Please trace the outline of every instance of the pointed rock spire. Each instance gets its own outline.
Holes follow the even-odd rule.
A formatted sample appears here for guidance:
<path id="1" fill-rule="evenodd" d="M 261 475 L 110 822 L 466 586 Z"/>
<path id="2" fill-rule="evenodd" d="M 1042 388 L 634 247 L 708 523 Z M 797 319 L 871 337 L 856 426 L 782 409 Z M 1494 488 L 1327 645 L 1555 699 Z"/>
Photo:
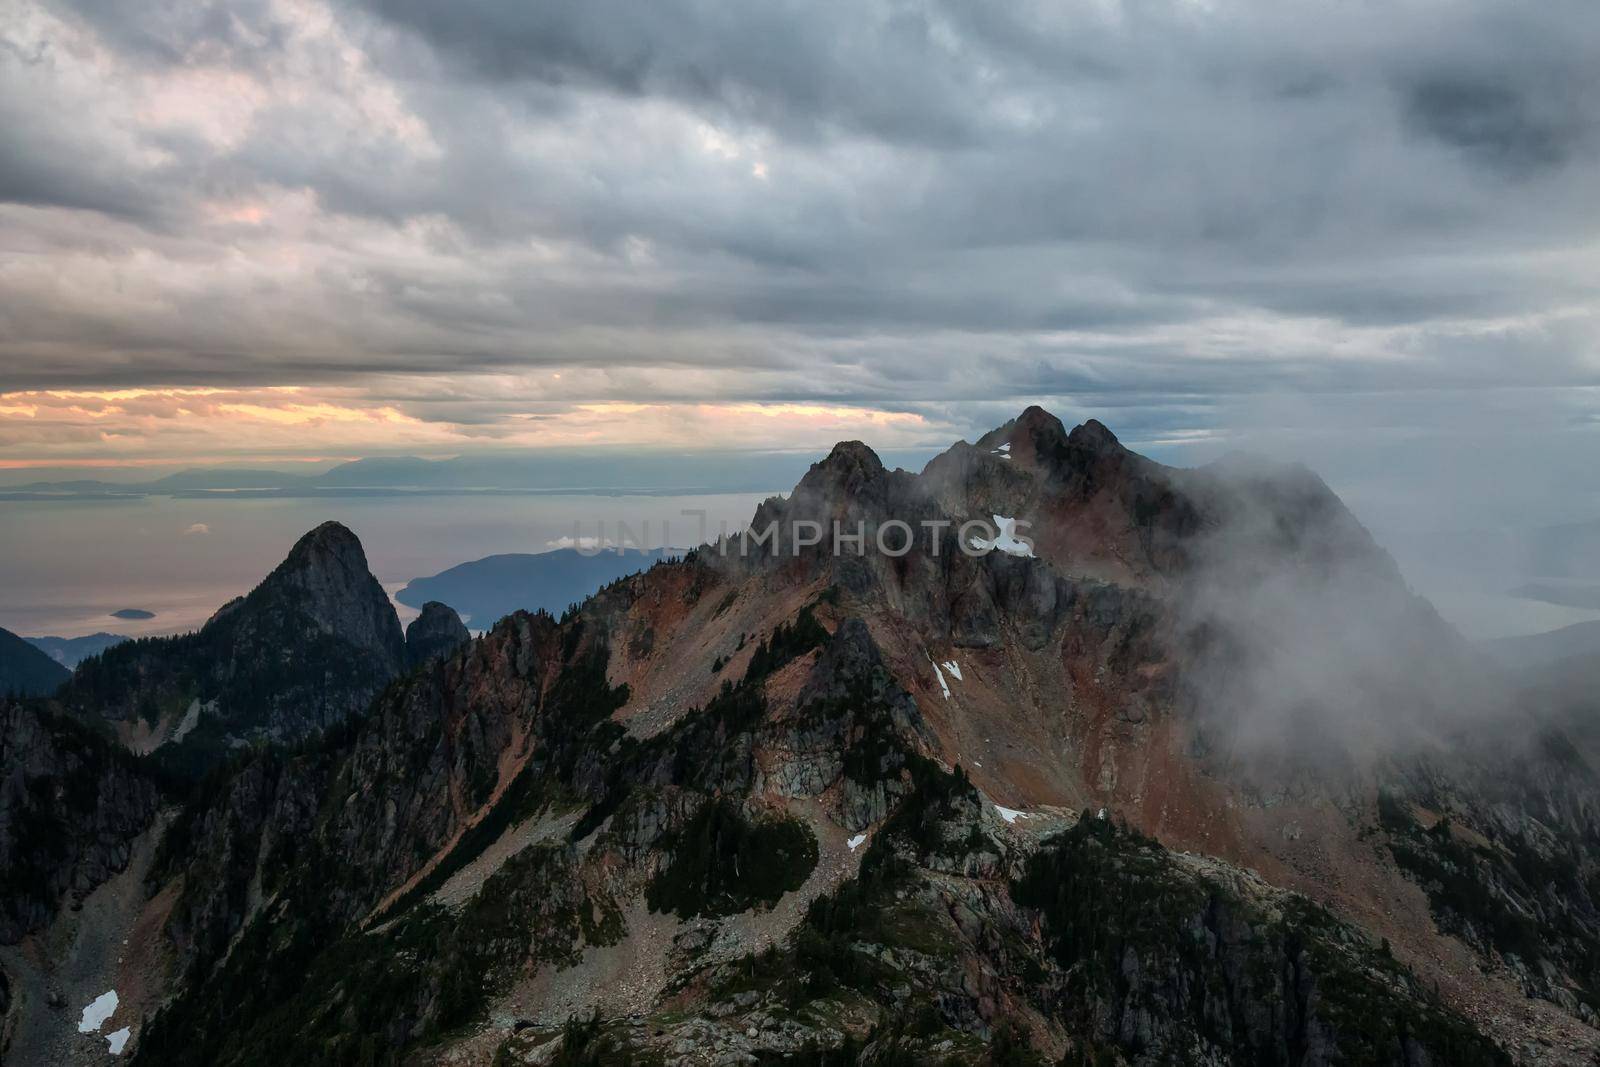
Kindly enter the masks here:
<path id="1" fill-rule="evenodd" d="M 345 525 L 329 520 L 299 538 L 283 562 L 248 596 L 244 608 L 282 598 L 317 624 L 325 633 L 334 634 L 378 654 L 398 668 L 405 663 L 405 644 L 397 615 L 383 588 L 370 571 L 361 542 Z"/>

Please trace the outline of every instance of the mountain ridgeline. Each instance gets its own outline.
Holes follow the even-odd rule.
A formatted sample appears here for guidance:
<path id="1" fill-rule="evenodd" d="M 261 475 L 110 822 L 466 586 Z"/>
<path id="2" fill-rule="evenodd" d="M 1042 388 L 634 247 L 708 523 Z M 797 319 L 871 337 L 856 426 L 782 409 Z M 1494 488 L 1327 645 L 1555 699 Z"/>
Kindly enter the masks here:
<path id="1" fill-rule="evenodd" d="M 1505 685 L 1404 583 L 1392 561 L 1311 472 L 1241 459 L 1184 471 L 1140 458 L 1094 421 L 1071 430 L 1034 407 L 971 444 L 960 442 L 916 473 L 887 469 L 864 444 L 842 443 L 736 536 L 616 580 L 563 616 L 515 611 L 473 640 L 450 609 L 430 603 L 404 638 L 352 535 L 332 523 L 308 534 L 264 583 L 191 636 L 127 643 L 86 662 L 58 697 L 9 703 L 0 748 L 0 857 L 24 857 L 0 915 L 1 1033 L 17 1063 L 104 1054 L 105 1036 L 76 1030 L 76 1010 L 111 988 L 135 1064 L 666 1064 L 1469 1065 L 1594 1063 L 1600 1024 L 1600 788 L 1572 708 Z M 833 522 L 862 541 L 806 543 L 784 531 Z"/>

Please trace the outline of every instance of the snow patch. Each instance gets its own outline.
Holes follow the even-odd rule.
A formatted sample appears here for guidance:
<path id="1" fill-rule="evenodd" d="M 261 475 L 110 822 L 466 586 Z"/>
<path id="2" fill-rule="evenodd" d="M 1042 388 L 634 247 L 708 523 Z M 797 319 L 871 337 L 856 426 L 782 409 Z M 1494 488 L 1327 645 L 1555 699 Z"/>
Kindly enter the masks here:
<path id="1" fill-rule="evenodd" d="M 1025 819 L 1034 817 L 1029 813 L 1009 808 L 996 804 L 993 806 L 1007 824 L 1013 823 L 1018 819 Z"/>
<path id="2" fill-rule="evenodd" d="M 928 656 L 929 660 L 934 666 L 937 680 L 944 698 L 948 700 L 950 696 L 950 689 L 942 671 L 938 663 L 934 661 Z"/>
<path id="3" fill-rule="evenodd" d="M 111 1055 L 121 1055 L 131 1033 L 129 1026 L 123 1028 L 110 1034 L 106 1035 Z"/>
<path id="4" fill-rule="evenodd" d="M 1019 557 L 1034 557 L 1031 544 L 1021 541 L 1015 536 L 1016 518 L 997 515 L 993 515 L 992 519 L 999 532 L 995 538 L 989 539 L 973 536 L 968 539 L 971 547 L 979 551 L 994 549 Z"/>
<path id="5" fill-rule="evenodd" d="M 102 994 L 83 1009 L 78 1028 L 79 1033 L 93 1033 L 98 1031 L 107 1019 L 112 1016 L 118 1005 L 118 996 L 114 989 Z"/>
<path id="6" fill-rule="evenodd" d="M 851 852 L 855 851 L 868 837 L 865 833 L 860 833 L 848 839 L 847 846 Z"/>
<path id="7" fill-rule="evenodd" d="M 943 661 L 943 668 L 958 681 L 964 680 L 961 670 L 955 661 Z"/>

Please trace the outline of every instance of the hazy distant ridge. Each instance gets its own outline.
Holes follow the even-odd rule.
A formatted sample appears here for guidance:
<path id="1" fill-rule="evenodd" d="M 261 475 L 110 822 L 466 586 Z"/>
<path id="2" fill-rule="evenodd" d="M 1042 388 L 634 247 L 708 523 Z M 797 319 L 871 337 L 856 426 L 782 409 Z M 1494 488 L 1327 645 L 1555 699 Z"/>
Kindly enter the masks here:
<path id="1" fill-rule="evenodd" d="M 315 475 L 265 470 L 195 468 L 137 484 L 88 479 L 39 481 L 0 489 L 0 499 L 27 499 L 35 497 L 218 493 L 271 493 L 292 495 L 365 490 L 398 491 L 457 491 L 461 490 L 655 492 L 673 491 L 748 492 L 795 484 L 815 457 L 809 453 L 712 451 L 708 452 L 615 453 L 535 453 L 511 456 L 482 456 L 435 460 L 413 457 L 368 458 L 352 461 Z M 927 458 L 923 452 L 907 452 L 896 458 L 916 467 Z"/>
<path id="2" fill-rule="evenodd" d="M 608 550 L 589 556 L 571 547 L 538 554 L 501 554 L 454 566 L 434 576 L 414 579 L 394 597 L 404 605 L 420 608 L 428 601 L 444 602 L 466 618 L 472 630 L 487 630 L 497 620 L 517 610 L 546 610 L 558 617 L 569 605 L 580 602 L 613 579 L 642 570 L 668 555 L 668 550 Z"/>

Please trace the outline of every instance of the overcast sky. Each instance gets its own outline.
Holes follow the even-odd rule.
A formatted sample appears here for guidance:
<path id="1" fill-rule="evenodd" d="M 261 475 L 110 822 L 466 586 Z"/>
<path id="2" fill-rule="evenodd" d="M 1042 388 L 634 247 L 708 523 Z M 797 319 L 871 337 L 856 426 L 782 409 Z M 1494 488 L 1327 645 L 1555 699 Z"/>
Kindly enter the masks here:
<path id="1" fill-rule="evenodd" d="M 815 448 L 848 436 L 891 448 L 947 443 L 1042 401 L 1070 422 L 1094 414 L 1145 451 L 1180 459 L 1246 443 L 1304 455 L 1323 466 L 1379 464 L 1399 445 L 1514 478 L 1554 516 L 1551 493 L 1600 464 L 1600 5 L 1591 0 L 1379 2 L 874 2 L 717 3 L 688 0 L 235 0 L 0 2 L 0 464 L 265 461 L 592 443 Z"/>

